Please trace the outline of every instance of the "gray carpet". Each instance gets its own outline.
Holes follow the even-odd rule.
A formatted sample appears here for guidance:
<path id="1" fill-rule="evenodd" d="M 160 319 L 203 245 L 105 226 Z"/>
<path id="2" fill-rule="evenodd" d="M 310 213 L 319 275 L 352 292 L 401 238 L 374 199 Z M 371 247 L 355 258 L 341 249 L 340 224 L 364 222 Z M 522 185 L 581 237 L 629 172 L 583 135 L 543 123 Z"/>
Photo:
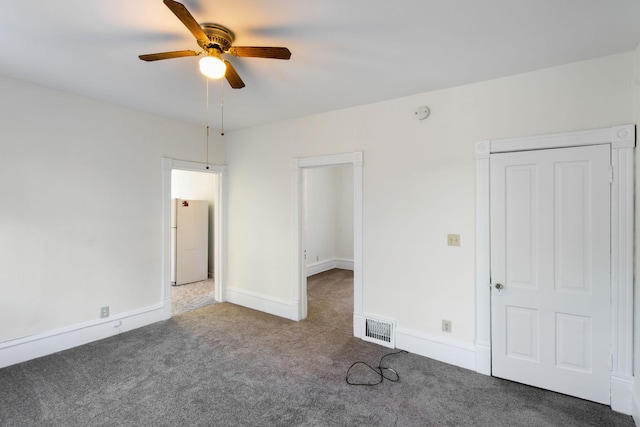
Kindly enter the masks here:
<path id="1" fill-rule="evenodd" d="M 388 349 L 351 337 L 352 275 L 344 270 L 332 270 L 309 279 L 309 317 L 305 321 L 293 322 L 227 303 L 218 303 L 177 316 L 169 320 L 94 343 L 0 370 L 0 425 L 5 426 L 610 426 L 633 426 L 632 418 L 614 412 L 605 406 L 482 375 L 412 354 L 404 353 L 387 357 L 384 363 L 399 372 L 400 382 L 385 382 L 375 387 L 356 387 L 345 384 L 345 372 L 353 362 L 361 360 L 375 365 Z M 352 371 L 351 379 L 357 381 L 375 381 L 371 371 L 358 367 Z"/>

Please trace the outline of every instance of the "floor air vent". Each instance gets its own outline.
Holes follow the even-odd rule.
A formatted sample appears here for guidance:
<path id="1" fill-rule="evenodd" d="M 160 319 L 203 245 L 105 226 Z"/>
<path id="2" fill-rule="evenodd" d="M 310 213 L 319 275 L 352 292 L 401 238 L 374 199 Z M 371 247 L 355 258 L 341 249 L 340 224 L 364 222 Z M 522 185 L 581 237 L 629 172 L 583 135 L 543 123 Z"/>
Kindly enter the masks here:
<path id="1" fill-rule="evenodd" d="M 363 339 L 372 342 L 391 348 L 395 348 L 395 322 L 367 317 L 365 320 L 365 331 Z"/>

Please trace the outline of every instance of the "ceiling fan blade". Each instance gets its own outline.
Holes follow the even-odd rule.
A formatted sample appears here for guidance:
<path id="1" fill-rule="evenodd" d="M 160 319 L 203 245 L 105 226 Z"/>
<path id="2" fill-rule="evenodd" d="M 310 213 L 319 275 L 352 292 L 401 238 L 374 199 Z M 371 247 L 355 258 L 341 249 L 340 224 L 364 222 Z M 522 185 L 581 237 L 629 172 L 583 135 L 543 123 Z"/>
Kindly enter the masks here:
<path id="1" fill-rule="evenodd" d="M 164 4 L 173 12 L 195 37 L 199 41 L 203 41 L 208 43 L 208 38 L 206 34 L 198 23 L 193 17 L 183 4 L 172 0 L 164 0 Z"/>
<path id="2" fill-rule="evenodd" d="M 225 60 L 224 62 L 227 68 L 226 67 L 225 77 L 233 89 L 240 89 L 246 86 L 234 68 L 231 63 Z"/>
<path id="3" fill-rule="evenodd" d="M 198 56 L 200 53 L 190 50 L 184 50 L 180 51 L 176 51 L 166 52 L 151 54 L 139 55 L 139 59 L 146 61 L 152 61 L 168 59 L 181 57 L 192 56 Z"/>
<path id="4" fill-rule="evenodd" d="M 228 53 L 238 57 L 254 57 L 263 58 L 280 59 L 287 60 L 291 58 L 291 53 L 288 48 L 284 47 L 233 47 L 229 49 Z"/>

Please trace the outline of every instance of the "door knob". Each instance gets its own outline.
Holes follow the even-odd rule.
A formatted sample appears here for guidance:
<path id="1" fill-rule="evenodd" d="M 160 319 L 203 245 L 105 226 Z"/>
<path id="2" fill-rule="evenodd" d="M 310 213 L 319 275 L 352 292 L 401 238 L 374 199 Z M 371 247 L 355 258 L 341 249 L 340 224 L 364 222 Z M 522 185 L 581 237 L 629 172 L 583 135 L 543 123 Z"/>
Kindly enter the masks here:
<path id="1" fill-rule="evenodd" d="M 504 285 L 500 283 L 496 283 L 498 284 L 495 284 L 495 288 L 499 290 L 500 290 L 504 289 Z"/>

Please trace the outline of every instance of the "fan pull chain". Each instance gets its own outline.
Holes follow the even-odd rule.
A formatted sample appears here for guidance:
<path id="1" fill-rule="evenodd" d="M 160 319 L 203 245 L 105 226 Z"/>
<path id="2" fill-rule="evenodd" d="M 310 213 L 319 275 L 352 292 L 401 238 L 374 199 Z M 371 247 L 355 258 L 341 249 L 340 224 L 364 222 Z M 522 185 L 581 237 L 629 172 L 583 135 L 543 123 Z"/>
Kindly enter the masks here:
<path id="1" fill-rule="evenodd" d="M 206 168 L 208 171 L 209 167 L 209 135 L 210 131 L 209 120 L 209 79 L 205 77 L 206 85 Z"/>
<path id="2" fill-rule="evenodd" d="M 220 135 L 224 136 L 224 79 L 220 79 L 221 85 L 221 131 Z"/>

